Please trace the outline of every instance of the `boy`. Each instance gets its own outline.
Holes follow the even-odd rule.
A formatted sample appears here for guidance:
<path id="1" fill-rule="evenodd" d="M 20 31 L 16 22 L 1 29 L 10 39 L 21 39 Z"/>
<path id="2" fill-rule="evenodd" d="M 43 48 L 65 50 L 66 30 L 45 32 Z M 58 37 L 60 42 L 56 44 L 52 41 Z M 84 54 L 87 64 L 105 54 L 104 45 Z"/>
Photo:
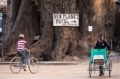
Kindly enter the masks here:
<path id="1" fill-rule="evenodd" d="M 32 48 L 31 47 L 27 45 L 27 43 L 24 38 L 24 34 L 20 34 L 19 37 L 19 39 L 17 43 L 17 53 L 21 55 L 22 58 L 21 59 L 23 68 L 25 69 L 26 65 L 26 60 L 25 49 L 24 51 L 25 46 L 30 47 L 28 48 L 34 49 Z"/>
<path id="2" fill-rule="evenodd" d="M 107 47 L 108 49 L 109 50 L 110 50 L 110 46 L 104 39 L 104 37 L 101 33 L 99 36 L 99 39 L 96 44 L 94 48 L 97 49 L 103 49 Z M 103 70 L 103 66 L 99 66 L 100 70 L 100 72 L 99 76 L 100 76 L 104 75 Z"/>

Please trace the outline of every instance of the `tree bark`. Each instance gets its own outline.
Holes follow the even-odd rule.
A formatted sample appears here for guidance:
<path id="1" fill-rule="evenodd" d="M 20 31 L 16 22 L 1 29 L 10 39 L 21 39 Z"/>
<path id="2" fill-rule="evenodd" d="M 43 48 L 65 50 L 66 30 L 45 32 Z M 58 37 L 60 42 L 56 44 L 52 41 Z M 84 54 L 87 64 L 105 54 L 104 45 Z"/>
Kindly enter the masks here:
<path id="1" fill-rule="evenodd" d="M 49 60 L 63 60 L 66 55 L 82 57 L 82 56 L 87 54 L 90 53 L 90 49 L 94 44 L 98 38 L 98 35 L 101 33 L 105 35 L 105 39 L 108 40 L 112 37 L 114 32 L 115 14 L 115 1 L 113 0 L 53 0 L 32 0 L 19 0 L 20 2 L 16 9 L 11 6 L 8 14 L 9 18 L 11 16 L 14 18 L 7 20 L 12 20 L 8 25 L 10 26 L 10 24 L 13 25 L 13 29 L 11 25 L 10 29 L 12 30 L 7 32 L 10 32 L 7 34 L 9 38 L 7 38 L 6 44 L 5 48 L 6 52 L 12 51 L 16 51 L 15 48 L 16 43 L 18 39 L 18 35 L 21 33 L 25 34 L 25 37 L 29 44 L 33 46 L 33 47 L 37 49 L 36 56 L 38 58 L 42 57 L 40 56 L 44 56 Z M 54 27 L 53 24 L 53 14 L 56 13 L 67 13 L 71 14 L 74 13 L 78 13 L 79 15 L 79 27 L 65 27 L 67 26 L 61 27 Z M 33 44 L 32 41 L 33 41 L 33 37 L 39 33 L 41 37 L 40 40 Z M 92 32 L 88 32 L 88 26 L 93 26 L 93 30 Z M 13 4 L 14 6 L 17 5 L 17 4 L 16 0 Z M 19 10 L 15 11 L 17 8 L 19 8 Z M 13 13 L 12 16 L 9 12 Z M 13 1 L 15 0 L 10 0 Z"/>
<path id="2" fill-rule="evenodd" d="M 33 40 L 33 37 L 37 34 L 39 33 L 39 20 L 37 12 L 35 9 L 37 8 L 33 7 L 31 11 L 31 6 L 35 4 L 31 1 L 29 0 L 22 0 L 20 7 L 19 12 L 14 25 L 6 42 L 5 47 L 6 52 L 11 51 L 16 51 L 16 45 L 18 38 L 19 34 L 21 34 L 21 33 L 25 35 L 25 39 L 27 40 L 28 44 L 31 44 Z M 14 13 L 13 14 L 14 16 Z"/>
<path id="3" fill-rule="evenodd" d="M 5 37 L 6 40 L 8 36 L 9 36 L 10 32 L 12 29 L 16 20 L 19 10 L 21 2 L 21 0 L 8 0 L 8 13 L 7 17 L 8 15 L 7 19 L 8 19 L 6 23 L 6 25 L 5 29 L 6 27 L 5 31 L 5 35 L 6 39 Z"/>

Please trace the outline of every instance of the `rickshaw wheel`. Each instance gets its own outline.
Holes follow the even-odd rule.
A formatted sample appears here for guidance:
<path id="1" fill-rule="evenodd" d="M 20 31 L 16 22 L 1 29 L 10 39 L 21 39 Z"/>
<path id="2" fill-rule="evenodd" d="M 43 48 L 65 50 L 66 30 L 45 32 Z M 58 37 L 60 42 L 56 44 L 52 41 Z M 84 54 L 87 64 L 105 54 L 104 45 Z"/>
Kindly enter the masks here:
<path id="1" fill-rule="evenodd" d="M 110 61 L 109 64 L 109 77 L 111 77 L 112 69 L 112 61 Z"/>
<path id="2" fill-rule="evenodd" d="M 89 77 L 91 77 L 92 73 L 92 65 L 93 64 L 89 63 Z"/>

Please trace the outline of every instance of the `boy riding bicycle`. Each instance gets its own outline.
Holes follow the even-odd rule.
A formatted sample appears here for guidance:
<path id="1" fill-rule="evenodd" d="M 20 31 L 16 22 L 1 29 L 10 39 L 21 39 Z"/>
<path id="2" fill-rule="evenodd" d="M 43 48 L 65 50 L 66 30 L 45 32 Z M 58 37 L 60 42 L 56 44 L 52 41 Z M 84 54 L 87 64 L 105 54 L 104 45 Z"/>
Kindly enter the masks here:
<path id="1" fill-rule="evenodd" d="M 25 46 L 30 47 L 28 48 L 34 49 L 28 45 L 27 44 L 26 40 L 24 38 L 24 34 L 20 34 L 19 37 L 19 39 L 17 43 L 17 53 L 21 55 L 22 67 L 25 68 L 26 66 L 26 60 L 25 49 L 24 51 Z"/>

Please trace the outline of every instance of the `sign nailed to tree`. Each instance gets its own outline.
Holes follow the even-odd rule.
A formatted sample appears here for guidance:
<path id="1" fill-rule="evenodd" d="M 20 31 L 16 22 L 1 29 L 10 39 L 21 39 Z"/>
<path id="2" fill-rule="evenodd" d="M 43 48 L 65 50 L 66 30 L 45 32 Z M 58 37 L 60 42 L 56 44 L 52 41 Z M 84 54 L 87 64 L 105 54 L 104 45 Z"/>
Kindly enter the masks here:
<path id="1" fill-rule="evenodd" d="M 79 26 L 79 14 L 53 14 L 53 26 Z"/>

